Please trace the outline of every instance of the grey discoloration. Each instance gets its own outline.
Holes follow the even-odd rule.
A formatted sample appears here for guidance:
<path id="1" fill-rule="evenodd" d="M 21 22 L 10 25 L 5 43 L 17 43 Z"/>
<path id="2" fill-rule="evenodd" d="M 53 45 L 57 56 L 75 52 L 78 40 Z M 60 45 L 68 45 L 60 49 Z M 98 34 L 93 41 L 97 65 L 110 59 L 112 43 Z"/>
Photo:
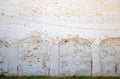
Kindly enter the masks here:
<path id="1" fill-rule="evenodd" d="M 115 66 L 115 72 L 117 75 L 117 69 L 118 71 L 117 63 Z"/>
<path id="2" fill-rule="evenodd" d="M 0 38 L 0 74 L 4 73 L 6 75 L 8 74 L 5 72 L 8 72 L 8 67 L 9 61 L 8 57 L 9 59 L 8 55 L 8 51 L 10 47 L 10 44 L 6 39 Z"/>
<path id="3" fill-rule="evenodd" d="M 1 39 L 0 37 L 0 48 L 5 47 L 10 47 L 9 41 L 8 43 L 5 39 Z"/>
<path id="4" fill-rule="evenodd" d="M 89 75 L 90 77 L 91 73 L 91 57 L 92 59 L 91 54 L 91 45 L 90 47 L 91 43 L 86 39 L 78 38 L 73 38 L 69 39 L 64 39 L 64 40 L 60 42 L 59 47 L 60 59 L 60 63 L 59 74 L 63 76 L 72 75 L 78 75 L 76 76 L 85 75 Z"/>
<path id="5" fill-rule="evenodd" d="M 119 68 L 120 64 L 119 65 L 120 61 L 119 58 L 120 60 L 120 38 L 109 38 L 104 40 L 100 43 L 100 47 L 102 47 L 100 49 L 101 53 L 100 51 L 100 56 L 101 70 L 101 74 L 106 75 L 116 75 L 120 74 L 120 66 Z"/>

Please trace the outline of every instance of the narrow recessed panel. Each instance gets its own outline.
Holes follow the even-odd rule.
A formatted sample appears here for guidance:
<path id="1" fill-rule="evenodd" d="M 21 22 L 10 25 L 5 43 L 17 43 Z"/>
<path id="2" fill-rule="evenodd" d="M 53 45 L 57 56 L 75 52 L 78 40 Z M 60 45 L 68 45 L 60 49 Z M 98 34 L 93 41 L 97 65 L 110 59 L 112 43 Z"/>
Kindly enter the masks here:
<path id="1" fill-rule="evenodd" d="M 59 74 L 63 76 L 69 76 L 74 75 L 78 76 L 83 75 L 88 75 L 90 76 L 92 72 L 91 72 L 92 70 L 91 63 L 92 65 L 91 60 L 92 62 L 91 57 L 91 45 L 90 47 L 91 43 L 87 40 L 85 39 L 81 39 L 77 38 L 78 39 L 66 39 L 61 42 L 59 46 L 60 59 L 60 63 Z"/>

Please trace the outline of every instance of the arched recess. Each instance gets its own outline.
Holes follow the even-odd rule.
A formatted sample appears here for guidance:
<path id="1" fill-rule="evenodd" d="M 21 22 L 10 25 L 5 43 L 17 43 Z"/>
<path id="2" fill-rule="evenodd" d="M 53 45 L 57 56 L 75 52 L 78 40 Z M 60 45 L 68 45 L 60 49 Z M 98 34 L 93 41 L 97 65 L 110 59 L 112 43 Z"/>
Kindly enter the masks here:
<path id="1" fill-rule="evenodd" d="M 8 58 L 9 53 L 9 49 L 10 45 L 9 43 L 6 39 L 0 38 L 0 74 L 8 75 L 9 67 L 9 56 Z"/>
<path id="2" fill-rule="evenodd" d="M 69 38 L 71 39 L 66 39 L 62 40 L 59 44 L 59 64 L 60 62 L 59 67 L 59 75 L 64 76 L 74 76 L 72 75 L 79 76 L 88 76 L 92 75 L 92 59 L 91 52 L 92 50 L 91 45 L 91 41 L 90 43 L 87 39 L 79 38 Z"/>
<path id="3" fill-rule="evenodd" d="M 100 58 L 101 70 L 101 74 L 104 75 L 111 75 L 109 76 L 116 75 L 120 75 L 120 38 L 109 38 L 102 40 L 102 42 L 100 44 Z"/>
<path id="4" fill-rule="evenodd" d="M 18 76 L 19 74 L 26 75 L 49 75 L 49 53 L 48 55 L 49 49 L 49 45 L 48 41 L 43 39 L 38 35 L 32 35 L 34 36 L 27 37 L 19 41 L 18 45 L 17 46 L 20 63 L 17 68 L 18 70 Z"/>

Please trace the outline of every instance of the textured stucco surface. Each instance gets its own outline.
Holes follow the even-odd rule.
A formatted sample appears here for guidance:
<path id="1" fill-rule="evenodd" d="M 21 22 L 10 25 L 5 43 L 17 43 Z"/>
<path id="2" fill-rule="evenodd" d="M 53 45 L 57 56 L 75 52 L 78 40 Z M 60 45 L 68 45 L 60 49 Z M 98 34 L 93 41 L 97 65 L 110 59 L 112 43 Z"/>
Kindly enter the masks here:
<path id="1" fill-rule="evenodd" d="M 0 74 L 4 74 L 9 76 L 16 75 L 14 76 L 29 75 L 39 75 L 62 76 L 74 76 L 72 75 L 81 76 L 119 76 L 120 74 L 120 18 L 120 0 L 63 0 L 7 0 L 0 0 Z"/>

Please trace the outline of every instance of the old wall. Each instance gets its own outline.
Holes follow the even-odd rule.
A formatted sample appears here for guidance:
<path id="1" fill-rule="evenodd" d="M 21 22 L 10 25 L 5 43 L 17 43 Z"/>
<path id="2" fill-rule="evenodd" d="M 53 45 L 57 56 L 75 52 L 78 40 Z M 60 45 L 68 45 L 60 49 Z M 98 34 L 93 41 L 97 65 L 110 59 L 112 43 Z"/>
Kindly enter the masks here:
<path id="1" fill-rule="evenodd" d="M 119 76 L 120 74 L 120 36 L 120 0 L 63 0 L 7 0 L 0 0 L 0 74 L 4 74 L 9 76 L 13 75 L 17 76 L 26 75 L 39 75 L 62 76 L 72 76 L 74 75 L 79 76 L 83 75 L 88 76 Z"/>

